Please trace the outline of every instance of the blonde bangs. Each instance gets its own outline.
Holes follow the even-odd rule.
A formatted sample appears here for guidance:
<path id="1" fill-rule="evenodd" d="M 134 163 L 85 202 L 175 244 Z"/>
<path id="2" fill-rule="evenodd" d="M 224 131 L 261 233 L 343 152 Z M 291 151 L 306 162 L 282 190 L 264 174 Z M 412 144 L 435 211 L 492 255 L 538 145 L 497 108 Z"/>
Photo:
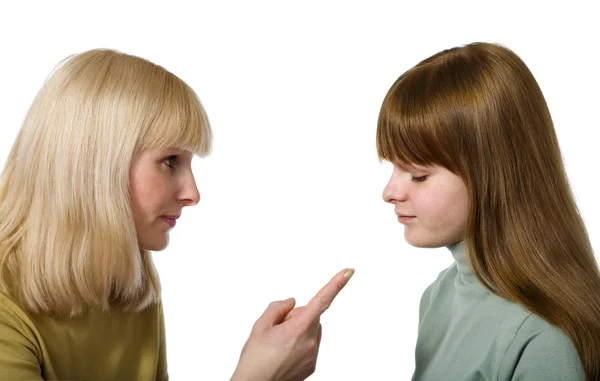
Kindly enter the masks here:
<path id="1" fill-rule="evenodd" d="M 157 114 L 150 116 L 151 121 L 139 148 L 144 149 L 160 149 L 173 147 L 189 151 L 201 157 L 207 156 L 211 152 L 212 138 L 212 133 L 207 115 L 200 101 L 194 91 L 186 84 L 174 75 L 170 75 L 165 80 L 161 90 L 156 96 L 159 100 L 159 106 L 155 109 Z"/>

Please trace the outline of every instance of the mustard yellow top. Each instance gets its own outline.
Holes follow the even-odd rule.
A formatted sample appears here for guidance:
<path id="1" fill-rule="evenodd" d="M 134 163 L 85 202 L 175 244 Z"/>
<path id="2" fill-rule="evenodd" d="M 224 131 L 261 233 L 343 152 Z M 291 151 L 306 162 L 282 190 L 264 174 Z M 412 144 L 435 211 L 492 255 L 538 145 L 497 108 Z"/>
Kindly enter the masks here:
<path id="1" fill-rule="evenodd" d="M 32 315 L 26 312 L 9 296 L 0 291 L 0 380 L 130 380 L 141 381 L 168 380 L 166 357 L 164 322 L 162 304 L 158 303 L 140 313 L 125 313 L 117 311 L 106 313 L 94 308 L 81 317 L 60 319 L 43 316 Z"/>

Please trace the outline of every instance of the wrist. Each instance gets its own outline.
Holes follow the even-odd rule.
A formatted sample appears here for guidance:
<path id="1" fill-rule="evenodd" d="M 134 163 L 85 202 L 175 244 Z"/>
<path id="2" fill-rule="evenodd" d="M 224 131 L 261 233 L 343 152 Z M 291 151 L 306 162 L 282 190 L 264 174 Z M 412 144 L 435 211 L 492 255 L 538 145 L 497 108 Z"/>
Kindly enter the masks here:
<path id="1" fill-rule="evenodd" d="M 259 375 L 255 374 L 250 374 L 250 372 L 246 371 L 247 370 L 237 368 L 231 378 L 230 381 L 272 381 L 271 378 L 263 377 Z"/>
<path id="2" fill-rule="evenodd" d="M 240 375 L 237 369 L 236 369 L 233 374 L 231 378 L 230 377 L 230 381 L 249 381 Z"/>
<path id="3" fill-rule="evenodd" d="M 236 368 L 230 380 L 231 381 L 254 381 L 254 379 L 245 372 Z"/>

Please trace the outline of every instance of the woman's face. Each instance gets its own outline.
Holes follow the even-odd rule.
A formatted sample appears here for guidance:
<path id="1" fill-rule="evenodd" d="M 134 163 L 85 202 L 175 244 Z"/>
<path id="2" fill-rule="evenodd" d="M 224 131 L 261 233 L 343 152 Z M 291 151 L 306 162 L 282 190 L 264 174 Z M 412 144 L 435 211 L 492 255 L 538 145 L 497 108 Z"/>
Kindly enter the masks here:
<path id="1" fill-rule="evenodd" d="M 138 243 L 141 249 L 156 251 L 162 250 L 168 245 L 168 233 L 174 226 L 184 207 L 196 205 L 199 201 L 200 197 L 191 168 L 193 154 L 187 151 L 172 148 L 168 149 L 142 151 L 132 162 L 129 175 L 131 204 L 138 238 Z"/>
<path id="2" fill-rule="evenodd" d="M 406 241 L 413 246 L 430 248 L 446 246 L 464 239 L 466 228 L 468 212 L 468 194 L 467 189 L 461 177 L 442 167 L 438 166 L 419 167 L 413 166 L 404 170 L 395 166 L 392 175 L 383 192 L 384 201 L 393 204 L 398 221 L 403 224 L 405 228 L 404 233 Z"/>

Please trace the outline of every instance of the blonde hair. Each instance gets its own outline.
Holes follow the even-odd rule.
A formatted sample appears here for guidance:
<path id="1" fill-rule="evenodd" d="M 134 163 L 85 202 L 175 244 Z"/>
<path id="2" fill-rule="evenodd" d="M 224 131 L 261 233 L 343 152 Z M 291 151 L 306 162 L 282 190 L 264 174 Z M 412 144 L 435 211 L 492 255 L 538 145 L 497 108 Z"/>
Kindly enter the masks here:
<path id="1" fill-rule="evenodd" d="M 69 57 L 58 66 L 45 82 L 32 104 L 12 148 L 0 181 L 0 284 L 5 291 L 14 293 L 28 310 L 34 313 L 58 316 L 74 316 L 82 313 L 91 305 L 107 310 L 112 307 L 139 311 L 160 300 L 160 282 L 149 252 L 139 248 L 129 198 L 129 172 L 132 159 L 144 149 L 176 147 L 204 156 L 210 152 L 212 134 L 206 114 L 194 91 L 178 77 L 161 67 L 141 58 L 111 50 L 97 49 Z"/>
<path id="2" fill-rule="evenodd" d="M 469 192 L 468 224 L 465 241 L 469 263 L 478 279 L 494 293 L 519 304 L 561 329 L 569 336 L 577 350 L 589 380 L 600 380 L 600 275 L 588 235 L 569 186 L 551 116 L 539 86 L 528 68 L 514 52 L 497 44 L 474 43 L 461 47 L 445 50 L 426 59 L 399 77 L 387 94 L 380 111 L 377 132 L 377 150 L 380 158 L 403 166 L 410 164 L 440 165 L 461 176 Z"/>

